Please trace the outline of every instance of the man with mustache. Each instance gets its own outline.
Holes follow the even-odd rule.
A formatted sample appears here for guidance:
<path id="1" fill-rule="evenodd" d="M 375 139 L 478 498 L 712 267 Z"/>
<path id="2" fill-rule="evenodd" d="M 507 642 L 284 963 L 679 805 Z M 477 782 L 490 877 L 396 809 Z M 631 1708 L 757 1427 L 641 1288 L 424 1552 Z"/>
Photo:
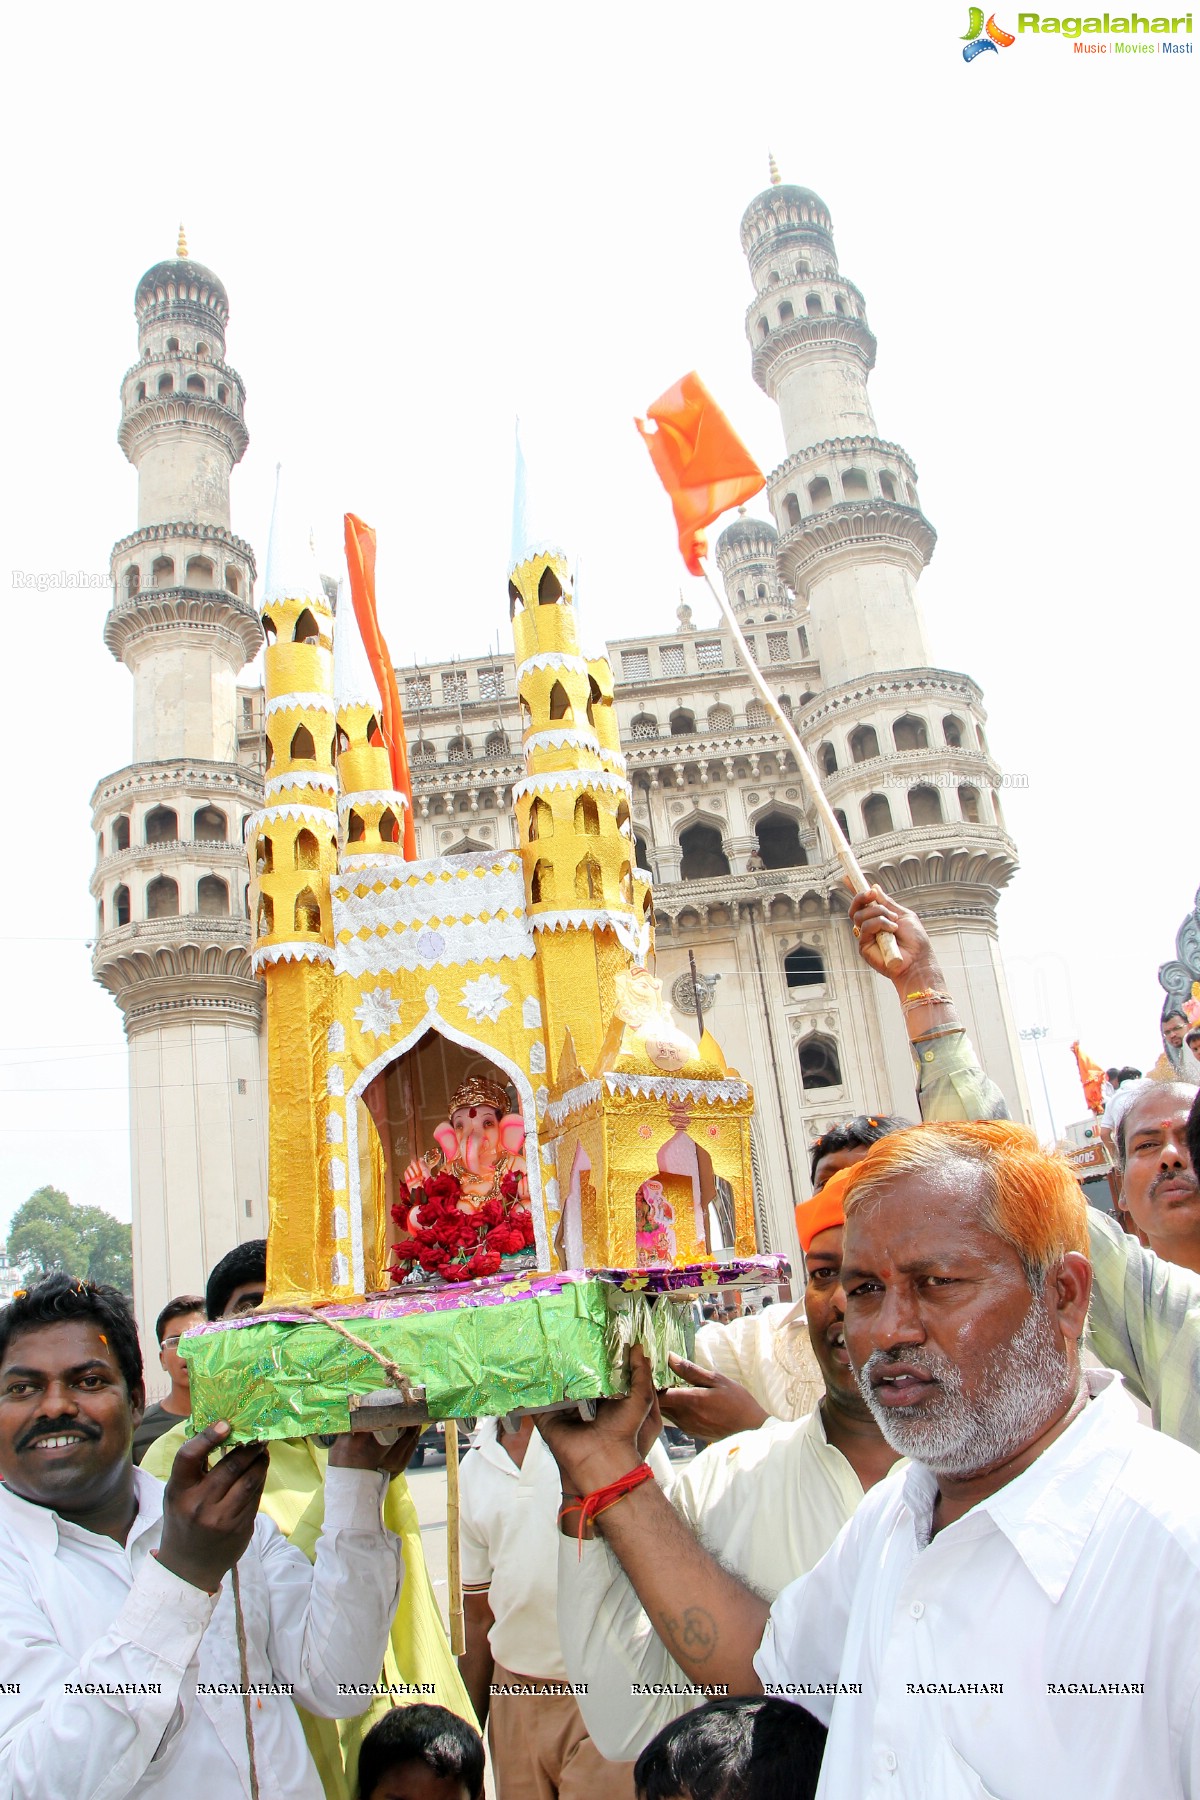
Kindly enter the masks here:
<path id="1" fill-rule="evenodd" d="M 652 1399 L 644 1366 L 635 1362 L 629 1397 L 603 1405 L 593 1426 L 558 1418 L 542 1426 L 562 1469 L 564 1494 L 575 1494 L 601 1541 L 587 1543 L 564 1615 L 579 1622 L 563 1647 L 572 1672 L 588 1628 L 607 1639 L 605 1710 L 613 1711 L 620 1685 L 639 1681 L 638 1644 L 628 1627 L 639 1602 L 689 1681 L 741 1693 L 761 1689 L 797 1700 L 829 1726 L 820 1800 L 941 1800 L 945 1797 L 1154 1795 L 1156 1800 L 1200 1797 L 1200 1456 L 1143 1426 L 1110 1371 L 1081 1371 L 1078 1349 L 1090 1294 L 1086 1208 L 1070 1168 L 1041 1151 L 1031 1133 L 1006 1121 L 934 1124 L 882 1139 L 846 1177 L 843 1270 L 846 1345 L 862 1391 L 885 1439 L 913 1461 L 875 1486 L 824 1558 L 768 1606 L 711 1557 L 637 1471 L 636 1435 Z"/>
<path id="2" fill-rule="evenodd" d="M 257 1512 L 268 1465 L 265 1444 L 243 1444 L 209 1468 L 209 1459 L 230 1437 L 225 1421 L 200 1432 L 179 1450 L 166 1487 L 131 1462 L 132 1434 L 145 1406 L 141 1354 L 133 1315 L 117 1291 L 53 1275 L 0 1310 L 0 1794 L 7 1800 L 57 1800 L 70 1794 L 116 1800 L 183 1794 L 215 1800 L 258 1794 L 262 1800 L 323 1800 L 292 1697 L 326 1717 L 347 1712 L 346 1684 L 360 1684 L 364 1696 L 378 1676 L 401 1581 L 400 1545 L 380 1521 L 389 1474 L 412 1452 L 415 1433 L 385 1451 L 370 1434 L 333 1440 L 323 1528 L 314 1566 Z"/>
<path id="3" fill-rule="evenodd" d="M 1120 1121 L 1116 1135 L 1117 1154 L 1122 1170 L 1122 1201 L 1152 1252 L 1165 1261 L 1200 1273 L 1200 1184 L 1190 1162 L 1187 1143 L 1187 1122 L 1198 1089 L 1177 1083 L 1154 1083 L 1137 1096 Z"/>

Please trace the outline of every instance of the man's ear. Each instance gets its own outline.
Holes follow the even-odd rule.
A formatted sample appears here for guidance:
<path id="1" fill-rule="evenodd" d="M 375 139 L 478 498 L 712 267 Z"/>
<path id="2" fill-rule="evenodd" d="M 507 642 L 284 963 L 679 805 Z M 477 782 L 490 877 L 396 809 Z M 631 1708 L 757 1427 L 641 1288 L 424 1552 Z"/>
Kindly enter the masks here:
<path id="1" fill-rule="evenodd" d="M 129 1389 L 130 1403 L 134 1427 L 136 1428 L 141 1422 L 146 1410 L 146 1400 L 144 1382 L 137 1382 Z"/>
<path id="2" fill-rule="evenodd" d="M 1086 1255 L 1069 1251 L 1048 1277 L 1048 1285 L 1052 1285 L 1052 1291 L 1057 1321 L 1064 1336 L 1077 1341 L 1081 1339 L 1085 1328 L 1092 1287 L 1092 1266 Z"/>

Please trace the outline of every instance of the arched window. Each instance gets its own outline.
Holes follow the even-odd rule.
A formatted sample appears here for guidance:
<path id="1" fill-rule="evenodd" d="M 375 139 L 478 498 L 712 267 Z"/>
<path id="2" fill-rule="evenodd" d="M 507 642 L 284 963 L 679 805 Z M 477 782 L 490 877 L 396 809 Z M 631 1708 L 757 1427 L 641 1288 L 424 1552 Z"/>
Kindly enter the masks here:
<path id="1" fill-rule="evenodd" d="M 823 307 L 821 297 L 813 292 L 806 296 L 805 305 L 808 316 L 813 317 L 822 315 Z"/>
<path id="2" fill-rule="evenodd" d="M 173 559 L 162 555 L 153 561 L 151 572 L 153 587 L 160 588 L 171 585 L 174 581 L 175 567 Z"/>
<path id="3" fill-rule="evenodd" d="M 196 353 L 198 358 L 207 359 L 209 352 L 209 346 L 204 340 L 196 343 Z"/>
<path id="4" fill-rule="evenodd" d="M 273 912 L 273 901 L 270 895 L 260 893 L 256 926 L 257 933 L 260 937 L 269 935 L 274 931 Z"/>
<path id="5" fill-rule="evenodd" d="M 603 875 L 598 861 L 590 855 L 581 860 L 577 866 L 575 876 L 575 898 L 586 904 L 597 904 L 603 901 Z"/>
<path id="6" fill-rule="evenodd" d="M 634 837 L 634 846 L 635 864 L 640 869 L 649 871 L 649 856 L 647 842 L 642 836 L 638 835 Z"/>
<path id="7" fill-rule="evenodd" d="M 834 809 L 834 817 L 844 838 L 849 841 L 851 836 L 847 819 L 845 812 L 840 809 Z"/>
<path id="8" fill-rule="evenodd" d="M 865 829 L 868 837 L 876 837 L 891 832 L 893 827 L 890 805 L 885 795 L 873 794 L 862 802 L 862 815 Z"/>
<path id="9" fill-rule="evenodd" d="M 217 808 L 207 806 L 196 810 L 193 822 L 193 836 L 196 841 L 205 842 L 227 842 L 227 816 Z"/>
<path id="10" fill-rule="evenodd" d="M 694 714 L 689 710 L 681 708 L 670 713 L 669 724 L 671 736 L 695 735 L 695 721 Z"/>
<path id="11" fill-rule="evenodd" d="M 98 935 L 103 934 L 105 927 L 105 911 L 103 899 L 97 903 L 97 911 L 96 915 Z"/>
<path id="12" fill-rule="evenodd" d="M 866 499 L 869 495 L 869 484 L 865 473 L 859 469 L 851 469 L 843 472 L 841 477 L 843 492 L 846 498 L 851 500 Z"/>
<path id="13" fill-rule="evenodd" d="M 879 473 L 880 491 L 887 500 L 895 502 L 897 497 L 894 480 L 891 474 L 886 470 Z"/>
<path id="14" fill-rule="evenodd" d="M 178 353 L 180 348 L 179 340 L 176 337 L 172 336 L 166 340 L 166 350 L 170 353 Z"/>
<path id="15" fill-rule="evenodd" d="M 727 705 L 719 704 L 709 709 L 707 717 L 707 724 L 710 732 L 726 731 L 733 728 L 733 712 Z"/>
<path id="16" fill-rule="evenodd" d="M 797 821 L 785 813 L 770 813 L 758 822 L 756 830 L 759 851 L 765 869 L 769 870 L 805 866 L 808 860 L 806 852 L 800 841 Z"/>
<path id="17" fill-rule="evenodd" d="M 472 755 L 471 741 L 460 733 L 450 740 L 447 747 L 447 756 L 449 761 L 453 763 L 465 763 L 470 762 Z"/>
<path id="18" fill-rule="evenodd" d="M 321 932 L 321 918 L 319 901 L 312 888 L 304 887 L 297 896 L 294 909 L 294 930 L 308 934 Z"/>
<path id="19" fill-rule="evenodd" d="M 530 841 L 537 841 L 553 837 L 554 833 L 553 813 L 548 803 L 540 797 L 535 797 L 530 808 L 528 833 Z"/>
<path id="20" fill-rule="evenodd" d="M 704 823 L 697 823 L 686 828 L 680 835 L 679 841 L 682 852 L 680 876 L 682 880 L 697 880 L 719 878 L 731 874 L 730 865 L 722 847 L 720 832 Z"/>
<path id="21" fill-rule="evenodd" d="M 633 739 L 648 739 L 657 738 L 659 734 L 658 722 L 655 717 L 646 713 L 641 713 L 632 720 L 630 729 Z"/>
<path id="22" fill-rule="evenodd" d="M 818 757 L 822 772 L 827 776 L 831 776 L 837 772 L 838 764 L 835 749 L 831 743 L 827 742 L 820 746 Z"/>
<path id="23" fill-rule="evenodd" d="M 555 681 L 551 689 L 549 701 L 549 716 L 552 721 L 563 721 L 569 723 L 573 721 L 573 709 L 565 688 L 560 681 Z"/>
<path id="24" fill-rule="evenodd" d="M 746 714 L 747 726 L 752 729 L 761 729 L 769 727 L 771 720 L 771 716 L 763 702 L 756 698 L 748 703 Z"/>
<path id="25" fill-rule="evenodd" d="M 226 565 L 225 572 L 225 590 L 237 598 L 240 594 L 240 576 L 238 570 L 232 565 Z"/>
<path id="26" fill-rule="evenodd" d="M 561 584 L 552 568 L 548 565 L 543 572 L 539 582 L 538 591 L 538 605 L 557 604 L 562 600 L 563 592 Z"/>
<path id="27" fill-rule="evenodd" d="M 841 295 L 835 295 L 834 302 L 835 312 L 840 316 L 846 316 L 847 311 L 844 299 Z"/>
<path id="28" fill-rule="evenodd" d="M 981 824 L 980 795 L 977 789 L 969 785 L 962 785 L 958 790 L 961 817 L 966 823 Z"/>
<path id="29" fill-rule="evenodd" d="M 508 742 L 505 733 L 501 730 L 490 733 L 485 740 L 485 754 L 490 757 L 501 757 L 508 754 Z"/>
<path id="30" fill-rule="evenodd" d="M 132 565 L 125 571 L 125 594 L 128 599 L 136 596 L 140 589 L 140 568 L 136 565 Z"/>
<path id="31" fill-rule="evenodd" d="M 305 608 L 297 618 L 293 633 L 293 641 L 299 643 L 315 642 L 319 641 L 320 629 L 314 616 L 309 609 Z"/>
<path id="32" fill-rule="evenodd" d="M 136 398 L 139 403 L 145 401 L 147 397 L 147 389 L 145 381 L 142 381 L 137 384 L 136 393 Z"/>
<path id="33" fill-rule="evenodd" d="M 208 875 L 200 878 L 197 888 L 197 911 L 202 916 L 228 916 L 230 909 L 229 888 L 225 880 L 215 875 Z"/>
<path id="34" fill-rule="evenodd" d="M 359 843 L 365 840 L 365 822 L 363 817 L 356 809 L 350 809 L 347 816 L 346 831 L 346 840 L 348 844 Z"/>
<path id="35" fill-rule="evenodd" d="M 766 317 L 760 317 L 757 322 L 757 326 L 760 340 L 764 340 L 768 337 L 770 329 L 769 323 Z"/>
<path id="36" fill-rule="evenodd" d="M 782 712 L 790 719 L 793 713 L 793 705 L 790 696 L 786 694 L 781 694 L 777 696 L 777 702 Z"/>
<path id="37" fill-rule="evenodd" d="M 928 748 L 928 736 L 925 722 L 917 716 L 906 715 L 893 722 L 893 740 L 897 751 L 904 752 L 924 750 Z"/>
<path id="38" fill-rule="evenodd" d="M 178 838 L 178 820 L 174 810 L 166 807 L 156 807 L 146 817 L 144 827 L 144 842 L 148 845 L 153 845 L 176 842 Z"/>
<path id="39" fill-rule="evenodd" d="M 157 387 L 157 391 L 159 395 L 165 396 L 173 393 L 174 387 L 174 380 L 172 374 L 164 374 L 158 378 Z"/>
<path id="40" fill-rule="evenodd" d="M 121 851 L 128 850 L 130 843 L 130 824 L 128 816 L 123 815 L 113 820 L 112 834 L 113 851 Z"/>
<path id="41" fill-rule="evenodd" d="M 801 510 L 799 500 L 794 493 L 789 492 L 784 497 L 784 508 L 788 526 L 798 526 L 801 521 Z"/>
<path id="42" fill-rule="evenodd" d="M 291 761 L 315 761 L 315 744 L 312 734 L 306 726 L 300 725 L 296 730 L 292 737 L 289 749 L 289 756 Z"/>
<path id="43" fill-rule="evenodd" d="M 759 583 L 756 587 L 756 597 L 760 599 L 766 599 L 767 595 L 767 590 L 765 584 Z"/>
<path id="44" fill-rule="evenodd" d="M 540 858 L 534 868 L 531 879 L 530 892 L 532 904 L 553 903 L 556 897 L 553 866 L 547 861 Z"/>
<path id="45" fill-rule="evenodd" d="M 940 796 L 936 789 L 928 786 L 919 786 L 909 790 L 908 796 L 911 821 L 914 827 L 935 825 L 943 822 L 942 810 Z"/>
<path id="46" fill-rule="evenodd" d="M 410 761 L 415 764 L 430 765 L 436 762 L 436 753 L 433 745 L 425 740 L 419 738 L 410 751 Z"/>
<path id="47" fill-rule="evenodd" d="M 979 749 L 986 754 L 988 750 L 987 741 L 983 729 L 981 725 L 976 725 L 976 736 Z"/>
<path id="48" fill-rule="evenodd" d="M 113 895 L 114 922 L 117 927 L 128 925 L 130 921 L 130 896 L 128 886 L 121 885 L 116 888 Z"/>
<path id="49" fill-rule="evenodd" d="M 277 638 L 277 629 L 274 621 L 268 613 L 264 612 L 261 617 L 261 622 L 265 640 L 268 645 L 274 645 Z"/>
<path id="50" fill-rule="evenodd" d="M 203 378 L 197 374 L 187 376 L 186 385 L 187 391 L 203 396 L 206 392 L 206 385 Z"/>
<path id="51" fill-rule="evenodd" d="M 1004 819 L 998 792 L 993 789 L 992 796 L 992 802 L 996 823 L 1004 830 Z"/>
<path id="52" fill-rule="evenodd" d="M 302 829 L 297 835 L 294 845 L 294 865 L 295 869 L 314 870 L 319 867 L 320 857 L 318 839 L 310 829 Z"/>
<path id="53" fill-rule="evenodd" d="M 600 828 L 597 803 L 591 795 L 583 794 L 576 800 L 574 810 L 574 830 L 577 835 L 599 836 Z"/>
<path id="54" fill-rule="evenodd" d="M 794 317 L 794 309 L 791 303 L 785 300 L 779 305 L 779 322 L 781 326 L 786 324 L 792 321 Z"/>
<path id="55" fill-rule="evenodd" d="M 830 481 L 825 476 L 819 476 L 807 485 L 811 505 L 815 511 L 820 511 L 829 507 L 832 501 L 832 491 Z"/>
<path id="56" fill-rule="evenodd" d="M 812 1034 L 800 1041 L 797 1048 L 803 1087 L 807 1090 L 842 1086 L 842 1077 L 836 1043 L 833 1039 L 817 1034 Z"/>
<path id="57" fill-rule="evenodd" d="M 518 607 L 523 605 L 523 596 L 515 584 L 510 581 L 508 587 L 508 591 L 510 602 L 510 619 L 514 617 Z"/>
<path id="58" fill-rule="evenodd" d="M 399 823 L 395 812 L 390 808 L 386 808 L 380 816 L 378 827 L 380 841 L 384 844 L 394 844 L 400 841 Z"/>
<path id="59" fill-rule="evenodd" d="M 875 729 L 869 725 L 861 725 L 850 734 L 849 743 L 852 759 L 856 764 L 878 757 L 880 753 L 878 739 Z"/>
<path id="60" fill-rule="evenodd" d="M 787 987 L 791 989 L 824 985 L 826 978 L 825 966 L 819 951 L 807 946 L 799 946 L 784 957 L 784 968 Z"/>
<path id="61" fill-rule="evenodd" d="M 179 912 L 179 892 L 177 883 L 169 877 L 157 877 L 148 885 L 146 893 L 146 917 L 152 919 L 177 916 Z"/>
<path id="62" fill-rule="evenodd" d="M 219 404 L 223 406 L 227 404 L 228 398 L 228 391 L 225 385 L 219 384 L 217 390 L 217 397 Z"/>
<path id="63" fill-rule="evenodd" d="M 961 720 L 953 716 L 946 716 L 942 722 L 943 735 L 946 745 L 955 748 L 961 748 L 963 743 L 963 726 Z"/>
<path id="64" fill-rule="evenodd" d="M 618 831 L 628 835 L 630 828 L 630 812 L 628 802 L 622 798 L 618 804 L 616 814 L 616 823 Z"/>
<path id="65" fill-rule="evenodd" d="M 259 836 L 256 843 L 255 856 L 257 874 L 271 873 L 273 869 L 273 840 L 268 836 Z"/>

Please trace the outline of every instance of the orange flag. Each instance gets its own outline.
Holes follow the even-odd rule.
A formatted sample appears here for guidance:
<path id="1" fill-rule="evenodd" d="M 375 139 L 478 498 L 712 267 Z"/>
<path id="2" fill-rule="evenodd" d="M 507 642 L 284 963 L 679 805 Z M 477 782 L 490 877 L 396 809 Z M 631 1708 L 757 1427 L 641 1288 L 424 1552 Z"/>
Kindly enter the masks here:
<path id="1" fill-rule="evenodd" d="M 378 623 L 375 588 L 376 532 L 355 515 L 344 515 L 346 553 L 352 601 L 359 629 L 380 696 L 382 734 L 389 756 L 393 787 L 407 801 L 403 811 L 403 837 L 405 859 L 416 860 L 415 829 L 413 819 L 411 785 L 401 705 L 392 661 Z"/>
<path id="2" fill-rule="evenodd" d="M 1079 1043 L 1075 1042 L 1071 1047 L 1074 1053 L 1087 1104 L 1093 1113 L 1098 1114 L 1104 1111 L 1103 1084 L 1105 1080 L 1105 1071 L 1081 1051 Z"/>
<path id="3" fill-rule="evenodd" d="M 635 420 L 658 474 L 671 500 L 678 529 L 680 551 L 691 574 L 702 575 L 700 559 L 708 553 L 704 528 L 729 509 L 744 502 L 763 488 L 766 479 L 695 371 L 684 376 L 647 410 L 655 431 L 643 420 Z"/>

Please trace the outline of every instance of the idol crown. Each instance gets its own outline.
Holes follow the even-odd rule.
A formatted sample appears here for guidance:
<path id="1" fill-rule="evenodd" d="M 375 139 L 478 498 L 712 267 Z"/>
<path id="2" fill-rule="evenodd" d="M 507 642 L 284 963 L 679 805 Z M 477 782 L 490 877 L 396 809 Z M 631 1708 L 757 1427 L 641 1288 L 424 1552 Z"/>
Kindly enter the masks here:
<path id="1" fill-rule="evenodd" d="M 460 1108 L 484 1106 L 491 1107 L 499 1116 L 509 1111 L 509 1097 L 503 1088 L 480 1077 L 472 1077 L 459 1088 L 451 1100 L 449 1111 L 451 1119 Z"/>

